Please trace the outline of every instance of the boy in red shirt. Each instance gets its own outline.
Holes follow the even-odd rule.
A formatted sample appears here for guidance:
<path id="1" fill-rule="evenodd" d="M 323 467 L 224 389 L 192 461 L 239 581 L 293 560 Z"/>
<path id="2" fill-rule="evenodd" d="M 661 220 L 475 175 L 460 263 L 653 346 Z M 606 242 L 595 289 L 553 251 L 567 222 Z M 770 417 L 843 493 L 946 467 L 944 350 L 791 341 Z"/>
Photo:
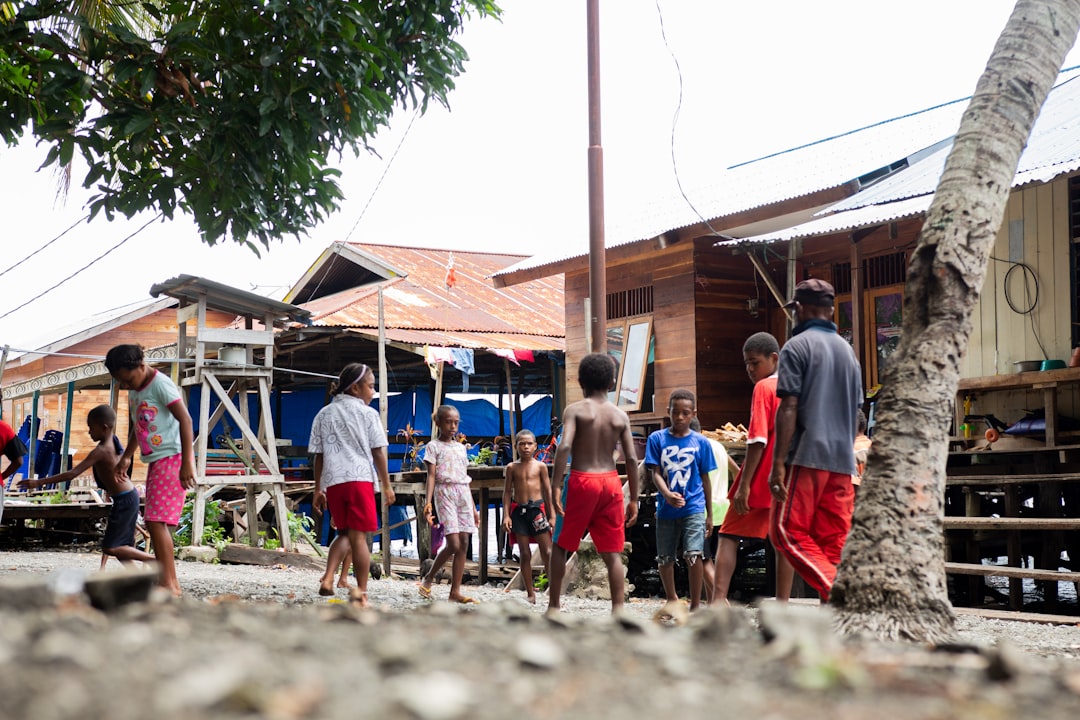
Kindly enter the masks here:
<path id="1" fill-rule="evenodd" d="M 726 604 L 731 578 L 735 569 L 739 545 L 743 538 L 764 539 L 768 534 L 772 497 L 769 487 L 775 431 L 775 417 L 780 401 L 776 394 L 779 347 L 776 338 L 767 332 L 759 332 L 748 338 L 743 347 L 744 362 L 751 381 L 755 383 L 748 431 L 746 459 L 729 491 L 730 506 L 720 527 L 713 594 L 714 602 Z M 784 601 L 789 600 L 794 571 L 785 557 L 776 553 L 776 599 Z"/>

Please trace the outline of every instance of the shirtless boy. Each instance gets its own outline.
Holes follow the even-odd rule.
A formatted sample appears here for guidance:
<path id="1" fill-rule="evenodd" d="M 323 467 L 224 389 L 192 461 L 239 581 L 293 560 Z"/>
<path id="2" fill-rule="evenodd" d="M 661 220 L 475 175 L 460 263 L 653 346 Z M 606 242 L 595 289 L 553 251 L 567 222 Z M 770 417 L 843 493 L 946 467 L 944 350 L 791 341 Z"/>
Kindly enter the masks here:
<path id="1" fill-rule="evenodd" d="M 591 353 L 580 360 L 578 378 L 585 399 L 568 405 L 564 412 L 562 440 L 556 453 L 553 470 L 553 505 L 556 513 L 563 516 L 563 523 L 554 543 L 550 565 L 548 614 L 558 613 L 567 557 L 577 549 L 587 530 L 607 569 L 613 614 L 620 611 L 624 603 L 624 571 L 621 559 L 625 538 L 625 528 L 636 523 L 639 487 L 638 468 L 628 416 L 608 400 L 608 393 L 615 387 L 615 360 L 603 353 Z M 628 503 L 623 507 L 623 492 L 614 457 L 619 442 L 624 452 L 630 494 Z M 559 497 L 568 456 L 572 458 L 564 508 Z"/>
<path id="2" fill-rule="evenodd" d="M 509 533 L 513 533 L 519 548 L 520 567 L 529 603 L 536 604 L 536 596 L 532 575 L 531 542 L 537 542 L 546 573 L 549 568 L 551 548 L 551 529 L 554 523 L 554 510 L 547 466 L 534 458 L 537 448 L 537 442 L 534 434 L 528 430 L 521 430 L 514 438 L 519 459 L 506 467 L 503 497 L 503 507 L 507 509 L 504 521 L 504 529 Z"/>
<path id="3" fill-rule="evenodd" d="M 108 493 L 113 500 L 102 545 L 105 555 L 115 557 L 125 564 L 131 564 L 136 560 L 146 562 L 155 561 L 155 556 L 135 548 L 135 530 L 140 504 L 140 498 L 132 483 L 125 477 L 121 478 L 115 474 L 114 470 L 122 455 L 123 448 L 114 434 L 116 415 L 110 405 L 99 405 L 89 411 L 87 421 L 90 437 L 99 444 L 92 449 L 85 459 L 69 471 L 43 479 L 22 481 L 19 486 L 27 489 L 75 479 L 91 468 L 96 484 Z"/>

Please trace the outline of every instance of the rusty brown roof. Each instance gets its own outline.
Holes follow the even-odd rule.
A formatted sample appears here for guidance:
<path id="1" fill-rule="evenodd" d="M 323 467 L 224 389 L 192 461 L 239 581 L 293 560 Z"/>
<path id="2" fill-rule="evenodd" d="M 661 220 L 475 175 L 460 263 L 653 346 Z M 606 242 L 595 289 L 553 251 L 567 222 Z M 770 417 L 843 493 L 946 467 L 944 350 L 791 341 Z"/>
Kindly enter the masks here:
<path id="1" fill-rule="evenodd" d="M 335 243 L 290 295 L 315 298 L 303 303 L 315 326 L 378 330 L 378 287 L 383 287 L 385 323 L 389 340 L 411 344 L 427 345 L 563 350 L 565 343 L 563 276 L 557 275 L 504 288 L 494 288 L 490 276 L 523 259 L 522 255 L 453 251 L 456 284 L 451 290 L 445 287 L 446 268 L 451 251 L 360 243 Z M 350 272 L 362 284 L 338 290 Z M 319 284 L 332 277 L 326 284 L 337 292 L 319 297 Z"/>

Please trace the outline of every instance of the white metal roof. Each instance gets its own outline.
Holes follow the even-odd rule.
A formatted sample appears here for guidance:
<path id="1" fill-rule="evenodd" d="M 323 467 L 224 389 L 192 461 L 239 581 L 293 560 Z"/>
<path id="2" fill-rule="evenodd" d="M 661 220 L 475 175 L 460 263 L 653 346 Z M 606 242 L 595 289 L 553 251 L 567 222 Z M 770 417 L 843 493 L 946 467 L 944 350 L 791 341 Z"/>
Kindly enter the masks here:
<path id="1" fill-rule="evenodd" d="M 744 238 L 742 242 L 757 243 L 823 234 L 848 229 L 888 221 L 924 212 L 930 198 L 923 199 L 924 210 L 910 211 L 921 203 L 902 204 L 897 201 L 931 195 L 935 190 L 961 116 L 970 98 L 965 98 L 835 136 L 729 168 L 712 187 L 692 194 L 708 200 L 696 202 L 699 217 L 682 197 L 668 198 L 642 209 L 643 219 L 630 231 L 615 229 L 607 232 L 607 248 L 616 247 L 655 237 L 665 232 L 702 222 L 702 217 L 712 220 L 839 186 L 905 160 L 910 165 L 873 183 L 858 193 L 819 212 L 819 216 L 845 213 L 829 222 L 813 221 L 775 232 Z M 1045 181 L 1080 168 L 1080 67 L 1062 71 L 1042 110 L 1019 166 L 1013 186 Z M 496 277 L 585 256 L 586 252 L 561 252 L 536 255 L 497 272 Z M 874 205 L 881 207 L 853 216 L 849 211 Z"/>

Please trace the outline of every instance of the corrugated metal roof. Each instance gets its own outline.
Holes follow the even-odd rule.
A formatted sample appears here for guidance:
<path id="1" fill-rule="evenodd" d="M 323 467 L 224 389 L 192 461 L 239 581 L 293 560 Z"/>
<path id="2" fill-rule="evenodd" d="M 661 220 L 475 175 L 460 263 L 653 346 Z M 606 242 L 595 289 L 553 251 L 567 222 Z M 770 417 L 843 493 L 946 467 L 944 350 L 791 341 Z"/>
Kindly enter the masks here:
<path id="1" fill-rule="evenodd" d="M 181 299 L 193 304 L 198 302 L 199 298 L 205 296 L 208 308 L 237 315 L 251 316 L 260 321 L 268 314 L 272 316 L 275 324 L 287 321 L 303 324 L 309 323 L 309 312 L 299 307 L 207 279 L 184 274 L 151 286 L 150 294 L 155 297 L 163 294 L 174 298 Z"/>
<path id="2" fill-rule="evenodd" d="M 841 185 L 910 158 L 912 168 L 899 171 L 823 212 L 848 210 L 874 203 L 888 202 L 934 192 L 947 151 L 933 147 L 954 135 L 970 98 L 963 98 L 729 168 L 713 187 L 692 193 L 700 215 L 710 221 Z M 1019 167 L 1015 185 L 1047 180 L 1080 167 L 1080 68 L 1071 68 L 1062 72 L 1042 111 Z M 607 247 L 615 247 L 658 236 L 662 233 L 700 223 L 701 219 L 681 196 L 664 199 L 645 209 L 635 232 L 608 232 Z M 550 265 L 588 254 L 563 252 L 536 256 L 499 271 L 496 276 Z M 745 239 L 761 243 L 763 238 L 790 234 L 791 229 Z M 876 217 L 891 217 L 896 209 L 884 209 Z M 932 150 L 926 158 L 917 157 L 926 150 Z M 932 162 L 940 162 L 935 176 Z M 798 227 L 820 227 L 811 222 Z"/>
<path id="3" fill-rule="evenodd" d="M 463 331 L 423 330 L 411 330 L 396 328 L 386 328 L 387 341 L 420 347 L 427 345 L 446 347 L 456 347 L 476 349 L 525 349 L 539 351 L 546 350 L 565 351 L 565 338 L 523 333 L 487 333 Z M 377 330 L 369 329 L 351 328 L 347 331 L 378 340 Z"/>
<path id="4" fill-rule="evenodd" d="M 729 247 L 759 245 L 842 232 L 916 216 L 926 212 L 932 199 L 932 195 L 925 195 L 887 204 L 866 206 L 830 215 L 805 223 L 771 233 L 744 238 L 716 242 L 717 247 Z"/>
<path id="5" fill-rule="evenodd" d="M 530 349 L 562 349 L 565 334 L 563 280 L 559 275 L 504 288 L 494 288 L 488 278 L 495 272 L 521 258 L 513 255 L 459 251 L 453 251 L 456 285 L 448 291 L 444 283 L 451 251 L 420 248 L 354 243 L 350 249 L 400 270 L 403 275 L 353 288 L 307 302 L 302 307 L 311 311 L 314 325 L 321 326 L 374 329 L 378 327 L 378 286 L 383 286 L 385 325 L 388 331 L 435 331 L 442 341 L 433 341 L 433 333 L 425 333 L 425 340 L 414 344 L 456 345 L 449 339 L 459 335 L 464 347 L 514 347 Z M 554 347 L 516 344 L 518 339 L 534 338 L 558 339 Z M 506 344 L 486 344 L 472 335 L 497 333 L 506 337 Z"/>

